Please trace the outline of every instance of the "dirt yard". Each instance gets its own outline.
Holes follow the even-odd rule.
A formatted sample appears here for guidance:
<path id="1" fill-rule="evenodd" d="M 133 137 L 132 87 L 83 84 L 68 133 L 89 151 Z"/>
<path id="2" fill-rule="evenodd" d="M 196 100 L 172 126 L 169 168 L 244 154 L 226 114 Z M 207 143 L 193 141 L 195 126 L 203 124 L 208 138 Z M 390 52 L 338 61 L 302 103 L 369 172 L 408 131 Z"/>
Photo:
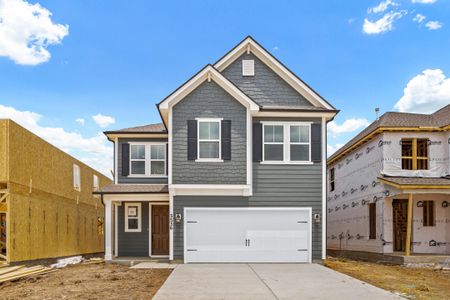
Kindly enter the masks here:
<path id="1" fill-rule="evenodd" d="M 410 299 L 450 299 L 450 271 L 445 271 L 421 268 L 422 269 L 414 269 L 401 266 L 384 265 L 380 264 L 342 259 L 328 258 L 325 262 L 325 266 L 348 275 L 384 289 L 401 294 L 403 296 Z"/>
<path id="2" fill-rule="evenodd" d="M 151 299 L 170 274 L 172 270 L 166 269 L 150 269 L 142 270 L 130 269 L 126 266 L 114 264 L 83 264 L 65 267 L 54 272 L 26 279 L 22 279 L 18 281 L 0 284 L 0 299 L 100 299 Z"/>

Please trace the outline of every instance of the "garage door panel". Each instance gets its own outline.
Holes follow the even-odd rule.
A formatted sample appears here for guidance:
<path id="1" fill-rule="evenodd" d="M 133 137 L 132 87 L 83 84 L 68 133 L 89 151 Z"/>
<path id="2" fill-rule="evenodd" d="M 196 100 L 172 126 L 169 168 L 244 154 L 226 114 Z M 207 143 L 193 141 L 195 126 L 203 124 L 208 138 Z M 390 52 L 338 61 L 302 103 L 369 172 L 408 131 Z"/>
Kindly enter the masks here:
<path id="1" fill-rule="evenodd" d="M 310 223 L 311 209 L 287 208 L 283 209 L 275 208 L 186 208 L 185 213 L 185 262 L 308 262 L 310 258 Z"/>

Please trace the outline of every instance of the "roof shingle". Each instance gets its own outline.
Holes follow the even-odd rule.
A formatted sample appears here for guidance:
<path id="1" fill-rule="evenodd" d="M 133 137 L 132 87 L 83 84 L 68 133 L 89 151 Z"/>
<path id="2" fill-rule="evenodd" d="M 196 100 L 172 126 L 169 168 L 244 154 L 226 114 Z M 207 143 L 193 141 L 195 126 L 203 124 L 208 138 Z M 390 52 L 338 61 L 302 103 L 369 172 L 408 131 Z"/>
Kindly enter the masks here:
<path id="1" fill-rule="evenodd" d="M 158 193 L 168 193 L 168 186 L 165 184 L 113 184 L 104 186 L 98 191 L 94 192 L 94 194 L 135 194 Z"/>

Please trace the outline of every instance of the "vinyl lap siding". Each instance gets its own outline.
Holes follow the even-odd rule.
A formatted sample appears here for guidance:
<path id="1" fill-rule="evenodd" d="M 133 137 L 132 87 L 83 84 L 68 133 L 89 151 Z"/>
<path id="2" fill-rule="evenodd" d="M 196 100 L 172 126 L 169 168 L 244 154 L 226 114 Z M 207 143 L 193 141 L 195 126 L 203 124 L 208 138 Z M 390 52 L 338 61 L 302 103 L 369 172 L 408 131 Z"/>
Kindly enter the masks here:
<path id="1" fill-rule="evenodd" d="M 118 207 L 118 252 L 119 256 L 124 256 L 149 257 L 149 202 L 140 202 L 142 206 L 142 217 L 141 232 L 125 232 L 125 202 L 123 202 L 121 206 Z M 136 201 L 131 203 L 137 203 Z"/>
<path id="2" fill-rule="evenodd" d="M 316 213 L 322 214 L 322 168 L 320 162 L 313 165 L 273 165 L 253 163 L 253 196 L 249 198 L 249 202 L 250 206 L 259 207 L 311 207 L 313 214 Z M 312 230 L 312 255 L 313 259 L 321 259 L 322 253 L 322 223 L 318 224 L 313 223 Z"/>

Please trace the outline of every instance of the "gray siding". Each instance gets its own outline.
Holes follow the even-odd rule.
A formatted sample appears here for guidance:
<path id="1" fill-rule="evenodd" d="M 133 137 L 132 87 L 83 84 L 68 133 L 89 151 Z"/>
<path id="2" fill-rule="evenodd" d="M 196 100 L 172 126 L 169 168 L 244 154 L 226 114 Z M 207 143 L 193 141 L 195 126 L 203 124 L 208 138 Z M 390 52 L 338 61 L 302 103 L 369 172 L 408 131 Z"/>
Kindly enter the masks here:
<path id="1" fill-rule="evenodd" d="M 118 207 L 118 248 L 118 252 L 119 256 L 149 256 L 149 206 L 148 202 L 140 202 L 142 206 L 142 217 L 141 232 L 125 232 L 125 202 L 123 202 L 121 206 Z M 137 203 L 136 201 L 131 203 Z"/>
<path id="2" fill-rule="evenodd" d="M 206 81 L 173 107 L 173 174 L 172 179 L 174 184 L 246 184 L 246 109 L 236 100 L 218 85 L 214 81 L 206 82 Z M 227 160 L 223 162 L 196 162 L 191 160 L 187 160 L 187 120 L 193 120 L 200 117 L 222 118 L 226 120 L 231 120 L 231 160 Z"/>
<path id="3" fill-rule="evenodd" d="M 313 106 L 309 101 L 295 90 L 287 83 L 254 55 L 244 53 L 223 71 L 222 74 L 227 78 L 234 83 L 257 103 L 264 106 Z M 242 76 L 242 59 L 253 59 L 255 62 L 255 76 Z"/>
<path id="4" fill-rule="evenodd" d="M 135 184 L 133 183 L 140 184 L 167 184 L 168 182 L 167 177 L 153 177 L 149 178 L 143 177 L 132 177 L 122 176 L 122 155 L 121 151 L 122 147 L 121 147 L 123 143 L 134 142 L 167 142 L 168 140 L 163 138 L 153 139 L 146 138 L 142 139 L 132 138 L 134 139 L 119 139 L 118 152 L 118 174 L 116 175 L 118 179 L 118 183 L 131 184 Z"/>

